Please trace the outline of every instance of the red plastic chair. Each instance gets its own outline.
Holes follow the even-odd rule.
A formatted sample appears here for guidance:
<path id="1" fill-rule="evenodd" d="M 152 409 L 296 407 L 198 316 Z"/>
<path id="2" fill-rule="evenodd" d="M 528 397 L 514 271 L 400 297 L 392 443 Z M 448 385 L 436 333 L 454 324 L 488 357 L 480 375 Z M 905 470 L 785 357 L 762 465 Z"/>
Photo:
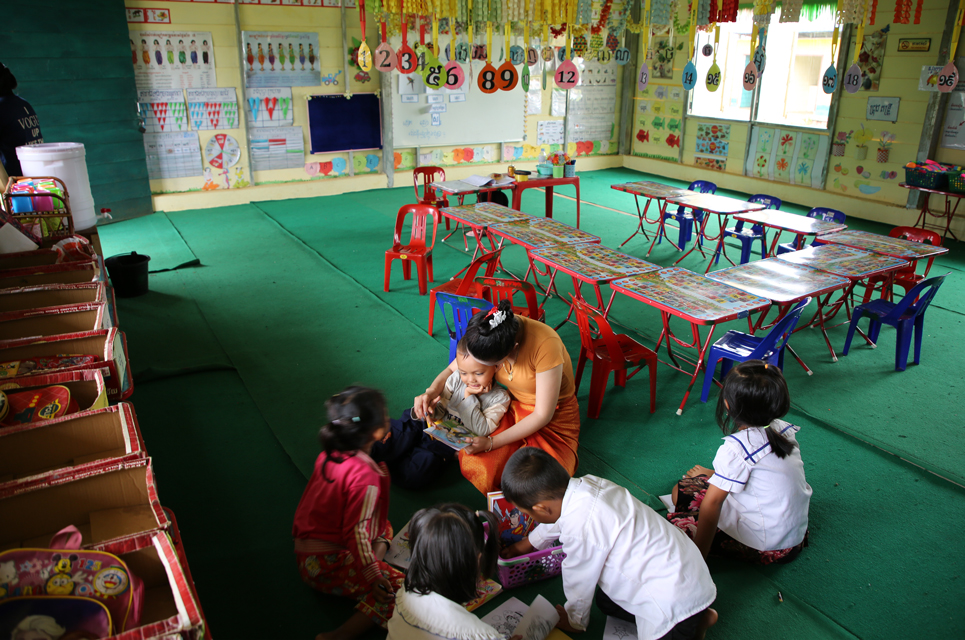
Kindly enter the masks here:
<path id="1" fill-rule="evenodd" d="M 486 265 L 484 272 L 485 277 L 492 277 L 498 267 L 501 248 L 495 251 L 480 255 L 463 271 L 449 281 L 430 290 L 430 305 L 428 327 L 428 334 L 432 336 L 437 293 L 448 293 L 459 296 L 482 298 L 482 288 L 474 280 L 482 266 Z"/>
<path id="2" fill-rule="evenodd" d="M 895 227 L 889 232 L 889 236 L 934 246 L 942 246 L 942 236 L 935 231 L 911 227 Z M 916 273 L 917 261 L 912 261 L 909 265 L 895 272 L 894 284 L 903 288 L 906 293 L 926 278 L 934 262 L 935 256 L 930 256 L 923 273 Z M 881 276 L 872 276 L 866 281 L 863 303 L 869 302 L 875 290 L 881 288 L 888 278 Z"/>
<path id="3" fill-rule="evenodd" d="M 419 204 L 429 205 L 441 208 L 450 206 L 446 195 L 438 196 L 435 189 L 431 187 L 431 183 L 437 181 L 446 181 L 445 170 L 440 167 L 429 166 L 427 167 L 416 167 L 413 171 L 413 179 L 416 196 Z M 441 213 L 437 213 L 437 222 L 441 222 L 445 219 L 446 229 L 450 230 L 450 222 L 448 218 L 444 218 Z M 420 178 L 422 183 L 422 192 L 420 195 Z"/>
<path id="4" fill-rule="evenodd" d="M 438 210 L 433 206 L 418 204 L 404 206 L 398 211 L 394 236 L 393 247 L 385 252 L 384 291 L 388 292 L 390 288 L 391 267 L 394 260 L 401 259 L 404 279 L 408 281 L 411 277 L 411 265 L 414 261 L 418 270 L 419 290 L 420 295 L 426 295 L 427 281 L 434 281 L 433 264 L 431 251 L 436 238 Z M 413 214 L 411 236 L 408 245 L 401 245 L 401 235 L 405 220 L 409 213 Z M 432 224 L 432 242 L 426 245 L 428 222 L 431 218 Z"/>
<path id="5" fill-rule="evenodd" d="M 498 306 L 499 302 L 504 299 L 508 299 L 513 306 L 513 313 L 521 315 L 541 322 L 545 322 L 545 313 L 538 303 L 536 290 L 532 284 L 515 279 L 507 278 L 477 277 L 475 282 L 483 287 L 483 298 L 490 300 L 494 306 Z M 513 296 L 521 292 L 525 299 L 525 306 L 518 306 L 513 303 Z"/>
<path id="6" fill-rule="evenodd" d="M 595 309 L 571 295 L 571 300 L 577 319 L 582 345 L 577 368 L 575 383 L 578 391 L 586 361 L 592 356 L 591 385 L 588 410 L 588 417 L 595 419 L 599 417 L 603 398 L 610 372 L 615 371 L 615 385 L 622 387 L 626 387 L 626 381 L 642 369 L 645 365 L 649 367 L 650 389 L 650 413 L 655 412 L 657 354 L 624 334 L 615 334 L 606 318 Z M 591 322 L 596 325 L 599 336 L 594 338 Z M 628 375 L 627 369 L 632 366 L 637 366 L 636 371 Z"/>

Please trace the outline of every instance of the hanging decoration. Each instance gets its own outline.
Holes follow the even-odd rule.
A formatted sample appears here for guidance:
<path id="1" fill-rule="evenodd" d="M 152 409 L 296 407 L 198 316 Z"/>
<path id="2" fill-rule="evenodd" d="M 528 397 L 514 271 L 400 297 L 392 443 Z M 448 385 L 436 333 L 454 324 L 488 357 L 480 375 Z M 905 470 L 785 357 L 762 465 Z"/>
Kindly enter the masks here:
<path id="1" fill-rule="evenodd" d="M 381 43 L 374 52 L 374 60 L 376 69 L 381 73 L 388 73 L 397 68 L 398 59 L 395 52 L 387 41 L 387 27 L 384 21 L 381 24 Z"/>
<path id="2" fill-rule="evenodd" d="M 965 19 L 965 0 L 959 0 L 959 5 L 949 54 L 949 61 L 942 69 L 939 73 L 938 80 L 938 86 L 939 92 L 948 93 L 952 91 L 957 85 L 959 80 L 959 76 L 957 68 L 954 62 L 956 58 L 961 29 L 959 28 Z"/>
<path id="3" fill-rule="evenodd" d="M 846 73 L 844 84 L 845 89 L 850 95 L 855 93 L 861 88 L 861 78 L 862 74 L 858 63 L 861 55 L 861 45 L 864 40 L 864 34 L 866 21 L 868 13 L 870 0 L 858 0 L 858 13 L 854 17 L 853 8 L 854 0 L 843 0 L 841 7 L 847 7 L 848 12 L 847 16 L 857 22 L 857 27 L 855 39 L 856 45 L 854 49 L 853 63 Z"/>
<path id="4" fill-rule="evenodd" d="M 822 78 L 822 89 L 825 94 L 832 94 L 836 88 L 837 80 L 837 72 L 835 66 L 835 61 L 836 57 L 839 33 L 839 26 L 835 25 L 832 38 L 831 53 L 831 61 Z"/>
<path id="5" fill-rule="evenodd" d="M 366 23 L 365 0 L 358 0 L 358 10 L 359 10 L 362 39 L 361 43 L 358 48 L 357 57 L 357 63 L 362 72 L 366 73 L 372 69 L 373 64 L 372 53 L 365 39 L 366 29 Z"/>
<path id="6" fill-rule="evenodd" d="M 699 2 L 695 1 L 691 3 L 691 11 L 689 23 L 690 26 L 688 39 L 689 41 L 689 50 L 688 61 L 682 73 L 682 85 L 684 89 L 688 91 L 694 88 L 696 84 L 697 76 L 696 67 L 694 62 L 695 48 L 695 34 L 697 23 L 697 13 L 699 9 Z"/>
<path id="7" fill-rule="evenodd" d="M 705 81 L 705 86 L 709 92 L 716 92 L 720 86 L 721 78 L 721 71 L 716 61 L 716 53 L 719 46 L 720 28 L 718 24 L 715 28 L 715 37 L 713 49 L 713 57 L 712 64 L 707 74 Z"/>

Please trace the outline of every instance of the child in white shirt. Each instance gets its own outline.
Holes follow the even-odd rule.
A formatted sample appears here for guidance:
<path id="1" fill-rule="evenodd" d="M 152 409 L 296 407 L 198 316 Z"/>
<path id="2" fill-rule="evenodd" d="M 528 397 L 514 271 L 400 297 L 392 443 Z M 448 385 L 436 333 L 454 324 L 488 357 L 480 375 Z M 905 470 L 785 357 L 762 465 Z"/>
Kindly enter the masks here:
<path id="1" fill-rule="evenodd" d="M 412 554 L 404 585 L 396 594 L 394 612 L 387 626 L 389 640 L 505 640 L 501 633 L 465 609 L 464 605 L 476 596 L 477 580 L 493 575 L 496 567 L 498 544 L 496 536 L 487 535 L 484 526 L 494 532 L 497 527 L 496 518 L 489 512 L 480 511 L 474 512 L 457 503 L 419 510 L 410 521 L 409 536 Z"/>
<path id="2" fill-rule="evenodd" d="M 566 606 L 556 605 L 561 617 L 559 626 L 564 632 L 586 631 L 595 592 L 597 605 L 604 613 L 636 622 L 638 640 L 670 639 L 686 640 L 703 638 L 707 628 L 716 622 L 717 614 L 710 606 L 716 597 L 716 589 L 705 563 L 689 540 L 662 517 L 635 498 L 624 488 L 599 477 L 570 478 L 565 470 L 553 457 L 539 449 L 529 447 L 518 450 L 508 461 L 502 474 L 501 487 L 506 498 L 540 523 L 527 538 L 504 551 L 503 556 L 513 557 L 551 546 L 558 538 L 567 556 L 561 565 Z"/>
<path id="3" fill-rule="evenodd" d="M 735 366 L 725 377 L 716 412 L 717 421 L 726 435 L 710 469 L 698 465 L 692 468 L 673 490 L 676 512 L 668 515 L 669 520 L 692 537 L 703 555 L 722 555 L 762 564 L 791 562 L 807 544 L 808 512 L 812 490 L 806 481 L 803 463 L 795 434 L 800 428 L 780 419 L 790 410 L 789 392 L 781 370 L 760 360 L 750 360 Z"/>

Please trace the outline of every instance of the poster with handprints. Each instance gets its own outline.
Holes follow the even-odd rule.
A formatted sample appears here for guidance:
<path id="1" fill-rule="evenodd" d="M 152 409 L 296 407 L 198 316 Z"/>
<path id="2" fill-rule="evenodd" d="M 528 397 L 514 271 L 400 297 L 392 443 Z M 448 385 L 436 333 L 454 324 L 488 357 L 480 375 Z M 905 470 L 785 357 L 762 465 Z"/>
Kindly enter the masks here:
<path id="1" fill-rule="evenodd" d="M 317 86 L 321 85 L 321 75 L 319 55 L 319 35 L 315 32 L 259 32 L 245 31 L 242 36 L 244 49 L 244 61 L 246 86 L 257 88 L 274 87 Z"/>

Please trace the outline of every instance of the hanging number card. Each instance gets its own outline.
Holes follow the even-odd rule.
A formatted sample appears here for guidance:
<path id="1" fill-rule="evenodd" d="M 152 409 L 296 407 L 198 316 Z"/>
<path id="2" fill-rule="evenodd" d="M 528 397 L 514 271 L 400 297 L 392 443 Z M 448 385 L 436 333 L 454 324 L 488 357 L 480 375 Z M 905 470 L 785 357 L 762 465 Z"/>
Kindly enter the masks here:
<path id="1" fill-rule="evenodd" d="M 638 88 L 641 92 L 647 88 L 649 81 L 649 70 L 648 65 L 645 60 L 641 65 L 641 69 L 638 78 Z"/>
<path id="2" fill-rule="evenodd" d="M 575 64 L 570 60 L 565 60 L 558 67 L 554 76 L 555 81 L 558 87 L 562 89 L 570 89 L 578 84 L 579 80 L 579 72 Z"/>
<path id="3" fill-rule="evenodd" d="M 486 63 L 486 64 L 479 74 L 477 83 L 480 90 L 484 93 L 491 94 L 498 90 L 499 88 L 496 81 L 497 77 L 497 69 L 490 63 Z"/>
<path id="4" fill-rule="evenodd" d="M 766 54 L 765 49 L 763 45 L 759 45 L 754 54 L 753 60 L 757 69 L 758 76 L 763 74 L 766 62 Z"/>
<path id="5" fill-rule="evenodd" d="M 716 92 L 720 86 L 721 80 L 721 71 L 716 62 L 714 62 L 708 72 L 705 80 L 706 87 L 709 92 Z"/>
<path id="6" fill-rule="evenodd" d="M 410 74 L 415 71 L 417 64 L 417 59 L 414 50 L 406 44 L 403 44 L 398 51 L 398 69 L 401 74 Z"/>
<path id="7" fill-rule="evenodd" d="M 627 64 L 630 60 L 630 50 L 624 47 L 621 47 L 616 50 L 613 55 L 618 65 L 623 66 Z"/>
<path id="8" fill-rule="evenodd" d="M 374 63 L 377 70 L 382 73 L 388 73 L 397 68 L 398 61 L 396 53 L 387 42 L 383 42 L 377 48 L 374 53 Z"/>
<path id="9" fill-rule="evenodd" d="M 367 72 L 371 70 L 373 65 L 372 53 L 367 43 L 363 40 L 358 49 L 357 58 L 357 63 L 362 71 Z"/>
<path id="10" fill-rule="evenodd" d="M 465 81 L 465 75 L 459 63 L 450 60 L 445 66 L 446 81 L 445 82 L 445 88 L 452 90 L 460 89 Z"/>
<path id="11" fill-rule="evenodd" d="M 696 86 L 697 73 L 696 68 L 692 60 L 688 62 L 683 71 L 682 78 L 682 85 L 685 90 L 691 90 Z"/>
<path id="12" fill-rule="evenodd" d="M 511 60 L 506 60 L 497 70 L 499 89 L 505 91 L 511 91 L 517 86 L 519 79 L 518 73 L 515 68 Z"/>
<path id="13" fill-rule="evenodd" d="M 943 67 L 938 76 L 938 91 L 944 93 L 948 93 L 952 91 L 958 83 L 959 73 L 954 63 L 951 61 Z"/>
<path id="14" fill-rule="evenodd" d="M 748 91 L 753 91 L 757 83 L 758 78 L 758 74 L 756 66 L 752 61 L 746 66 L 742 76 L 743 88 Z"/>
<path id="15" fill-rule="evenodd" d="M 845 76 L 844 86 L 846 91 L 850 94 L 854 94 L 860 89 L 861 83 L 861 71 L 857 63 L 854 63 L 847 72 Z"/>
<path id="16" fill-rule="evenodd" d="M 837 82 L 837 72 L 833 65 L 828 67 L 823 76 L 822 81 L 822 88 L 825 94 L 832 94 L 836 88 Z"/>

